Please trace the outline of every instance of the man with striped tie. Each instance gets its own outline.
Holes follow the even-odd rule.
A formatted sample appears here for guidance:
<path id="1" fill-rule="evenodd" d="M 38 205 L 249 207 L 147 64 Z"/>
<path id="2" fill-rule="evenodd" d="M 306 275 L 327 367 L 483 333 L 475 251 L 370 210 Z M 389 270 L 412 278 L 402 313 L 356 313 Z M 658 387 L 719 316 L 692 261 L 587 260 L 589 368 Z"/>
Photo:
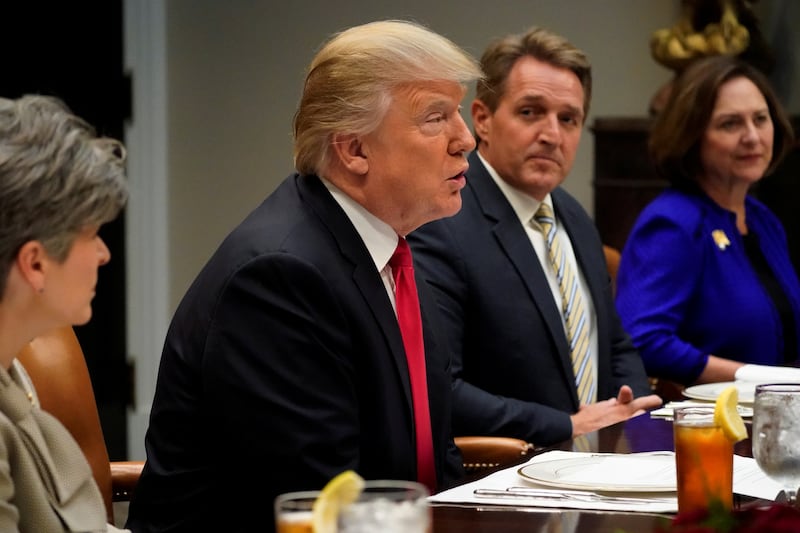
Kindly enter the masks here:
<path id="1" fill-rule="evenodd" d="M 469 156 L 470 166 L 461 211 L 453 217 L 426 224 L 409 236 L 418 268 L 436 290 L 454 352 L 454 434 L 514 436 L 544 446 L 582 435 L 659 406 L 662 400 L 651 393 L 642 362 L 621 325 L 614 306 L 601 241 L 591 217 L 560 185 L 571 169 L 589 107 L 591 88 L 591 67 L 584 53 L 560 36 L 535 27 L 526 33 L 498 39 L 485 50 L 481 62 L 486 78 L 479 81 L 471 110 L 478 149 Z"/>

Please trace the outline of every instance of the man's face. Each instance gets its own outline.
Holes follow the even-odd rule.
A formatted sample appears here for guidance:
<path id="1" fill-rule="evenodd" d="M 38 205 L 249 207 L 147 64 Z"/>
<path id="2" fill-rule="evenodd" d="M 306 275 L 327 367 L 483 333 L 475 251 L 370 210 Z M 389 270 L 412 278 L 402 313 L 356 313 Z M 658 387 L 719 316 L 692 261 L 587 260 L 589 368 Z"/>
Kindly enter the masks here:
<path id="1" fill-rule="evenodd" d="M 361 138 L 361 150 L 368 167 L 362 192 L 364 196 L 363 205 L 374 214 L 391 225 L 399 234 L 404 235 L 429 221 L 456 214 L 461 206 L 460 190 L 465 186 L 464 172 L 469 168 L 464 155 L 475 147 L 475 142 L 460 113 L 460 105 L 465 93 L 464 87 L 456 82 L 437 81 L 411 84 L 395 89 L 392 94 L 393 100 L 380 126 L 375 131 Z"/>
<path id="2" fill-rule="evenodd" d="M 518 189 L 540 200 L 562 183 L 572 168 L 584 121 L 583 107 L 584 91 L 579 79 L 571 70 L 557 67 L 525 55 L 516 61 L 509 74 L 505 90 L 494 113 L 480 100 L 474 100 L 472 107 L 473 122 L 481 142 L 479 148 L 481 154 L 506 182 Z"/>

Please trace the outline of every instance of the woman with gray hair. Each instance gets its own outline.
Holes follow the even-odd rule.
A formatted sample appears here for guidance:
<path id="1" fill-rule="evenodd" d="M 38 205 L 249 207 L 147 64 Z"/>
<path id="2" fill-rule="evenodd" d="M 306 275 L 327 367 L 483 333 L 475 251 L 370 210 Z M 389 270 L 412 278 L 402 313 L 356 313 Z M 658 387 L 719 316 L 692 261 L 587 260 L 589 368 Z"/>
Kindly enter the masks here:
<path id="1" fill-rule="evenodd" d="M 95 136 L 93 129 L 56 98 L 30 95 L 14 100 L 0 98 L 0 531 L 119 531 L 107 523 L 105 506 L 85 456 L 66 428 L 56 419 L 39 408 L 35 389 L 16 356 L 30 340 L 61 326 L 86 324 L 91 317 L 98 267 L 110 261 L 110 252 L 98 234 L 100 226 L 116 217 L 128 199 L 124 168 L 125 150 L 117 140 Z"/>

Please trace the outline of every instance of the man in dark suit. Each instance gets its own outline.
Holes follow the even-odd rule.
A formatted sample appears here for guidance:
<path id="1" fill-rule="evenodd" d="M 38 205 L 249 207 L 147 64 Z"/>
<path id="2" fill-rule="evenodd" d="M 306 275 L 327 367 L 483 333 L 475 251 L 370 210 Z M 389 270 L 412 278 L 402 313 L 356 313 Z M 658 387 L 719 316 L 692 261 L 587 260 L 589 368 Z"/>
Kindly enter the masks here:
<path id="1" fill-rule="evenodd" d="M 366 479 L 387 478 L 425 481 L 432 491 L 448 485 L 464 473 L 451 435 L 450 360 L 433 295 L 418 281 L 424 349 L 423 384 L 429 401 L 417 402 L 404 344 L 394 307 L 396 299 L 390 258 L 407 233 L 432 219 L 457 213 L 467 165 L 465 156 L 476 144 L 458 109 L 466 90 L 464 84 L 481 76 L 477 62 L 448 40 L 413 23 L 386 21 L 355 27 L 338 34 L 323 47 L 311 63 L 294 125 L 296 174 L 291 175 L 227 237 L 188 290 L 173 319 L 166 338 L 146 440 L 147 462 L 129 510 L 128 526 L 135 531 L 269 531 L 273 527 L 272 506 L 277 493 L 320 488 L 338 473 L 351 468 Z M 426 473 L 420 468 L 418 411 L 429 414 Z"/>
<path id="2" fill-rule="evenodd" d="M 479 149 L 471 155 L 462 209 L 456 216 L 427 224 L 409 236 L 419 269 L 435 288 L 454 352 L 454 435 L 495 435 L 517 437 L 545 446 L 610 425 L 662 403 L 652 394 L 639 356 L 621 326 L 615 309 L 600 238 L 591 218 L 573 197 L 559 187 L 571 168 L 590 103 L 591 69 L 586 56 L 562 37 L 536 27 L 525 34 L 507 36 L 489 45 L 481 60 L 486 79 L 479 82 L 471 111 Z M 569 289 L 562 296 L 562 268 L 573 275 Z M 571 312 L 575 330 L 570 330 L 570 319 L 563 311 L 579 300 L 583 303 Z M 543 220 L 534 220 L 543 204 L 551 209 Z M 584 349 L 579 359 L 573 355 L 570 342 Z M 560 262 L 553 266 L 549 250 L 553 247 Z M 560 245 L 551 247 L 550 236 Z"/>

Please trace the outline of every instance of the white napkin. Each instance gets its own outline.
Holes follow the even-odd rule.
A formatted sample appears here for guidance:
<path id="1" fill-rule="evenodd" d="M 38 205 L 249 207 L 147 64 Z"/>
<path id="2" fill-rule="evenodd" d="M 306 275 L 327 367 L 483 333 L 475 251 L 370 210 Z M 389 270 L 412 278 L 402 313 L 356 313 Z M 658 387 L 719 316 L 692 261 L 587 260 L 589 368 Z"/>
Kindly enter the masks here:
<path id="1" fill-rule="evenodd" d="M 746 364 L 738 369 L 735 373 L 735 379 L 738 381 L 761 382 L 800 382 L 800 368 L 751 364 Z"/>
<path id="2" fill-rule="evenodd" d="M 782 485 L 768 477 L 758 466 L 755 459 L 734 454 L 733 489 L 734 493 L 767 500 L 774 500 L 778 494 L 783 489 Z"/>

